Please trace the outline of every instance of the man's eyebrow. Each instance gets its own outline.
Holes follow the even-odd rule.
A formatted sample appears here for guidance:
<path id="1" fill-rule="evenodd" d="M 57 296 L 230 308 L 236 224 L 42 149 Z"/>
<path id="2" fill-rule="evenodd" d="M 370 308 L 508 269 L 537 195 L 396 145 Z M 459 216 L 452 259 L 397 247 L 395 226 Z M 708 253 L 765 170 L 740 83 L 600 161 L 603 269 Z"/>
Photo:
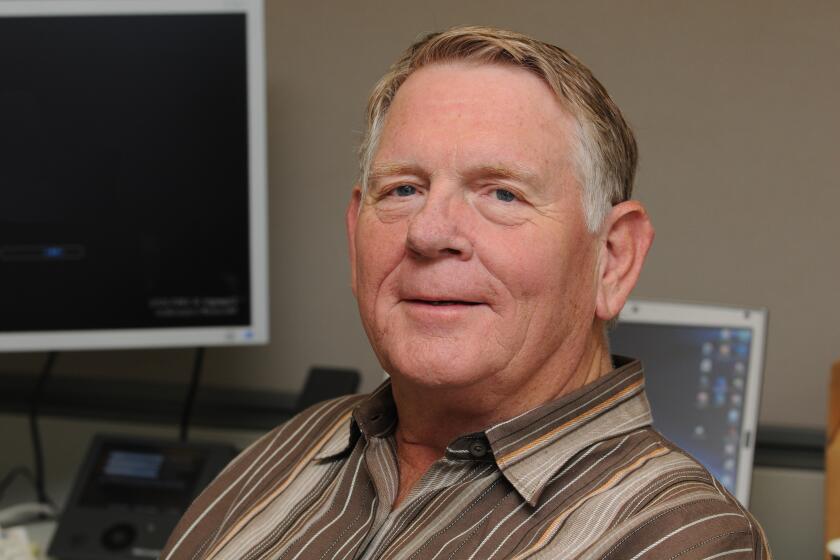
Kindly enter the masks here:
<path id="1" fill-rule="evenodd" d="M 524 168 L 516 168 L 505 165 L 483 165 L 468 170 L 464 175 L 473 178 L 490 178 L 511 180 L 511 181 L 531 184 L 537 181 L 537 174 Z"/>
<path id="2" fill-rule="evenodd" d="M 528 169 L 504 164 L 473 166 L 463 172 L 462 176 L 468 179 L 504 179 L 529 184 L 535 183 L 538 178 L 538 174 Z M 426 176 L 426 172 L 417 164 L 409 163 L 386 163 L 373 166 L 368 176 L 368 180 L 372 182 L 385 177 L 404 175 L 411 175 L 421 177 Z"/>
<path id="3" fill-rule="evenodd" d="M 374 181 L 384 177 L 400 175 L 413 175 L 418 176 L 423 175 L 421 168 L 415 164 L 405 163 L 388 163 L 373 166 L 368 176 L 369 181 Z"/>

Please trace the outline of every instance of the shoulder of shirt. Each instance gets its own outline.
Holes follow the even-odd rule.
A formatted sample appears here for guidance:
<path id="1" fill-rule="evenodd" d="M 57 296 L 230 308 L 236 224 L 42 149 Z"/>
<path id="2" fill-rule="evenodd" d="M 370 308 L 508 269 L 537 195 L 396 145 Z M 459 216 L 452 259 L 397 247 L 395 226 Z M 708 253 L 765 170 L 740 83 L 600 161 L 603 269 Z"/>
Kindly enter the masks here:
<path id="1" fill-rule="evenodd" d="M 583 558 L 605 560 L 616 560 L 630 558 L 724 558 L 733 560 L 752 559 L 768 560 L 772 558 L 766 538 L 761 527 L 754 518 L 697 460 L 654 430 L 649 429 L 670 451 L 651 460 L 647 466 L 649 481 L 636 487 L 632 498 L 626 501 L 614 519 L 610 530 Z M 633 484 L 633 477 L 629 477 L 622 484 Z"/>
<path id="2" fill-rule="evenodd" d="M 289 427 L 289 425 L 299 424 L 303 424 L 310 421 L 314 421 L 320 424 L 330 424 L 343 418 L 349 418 L 353 410 L 362 402 L 370 398 L 370 394 L 352 394 L 338 397 L 316 403 L 301 411 L 296 414 L 291 418 L 268 433 L 263 437 L 270 437 L 271 434 Z"/>
<path id="3" fill-rule="evenodd" d="M 239 454 L 195 500 L 180 521 L 161 556 L 165 560 L 200 557 L 229 531 L 236 530 L 237 524 L 247 519 L 269 501 L 272 493 L 294 479 L 316 454 L 330 444 L 337 445 L 349 437 L 352 411 L 368 395 L 348 395 L 315 404 L 267 433 Z"/>
<path id="4" fill-rule="evenodd" d="M 352 412 L 359 404 L 369 398 L 369 394 L 354 394 L 339 397 L 317 403 L 298 413 L 290 419 L 267 433 L 251 446 L 265 449 L 280 446 L 287 447 L 291 440 L 298 444 L 291 453 L 295 456 L 322 452 L 324 448 L 349 439 Z M 249 448 L 239 456 L 248 455 Z"/>

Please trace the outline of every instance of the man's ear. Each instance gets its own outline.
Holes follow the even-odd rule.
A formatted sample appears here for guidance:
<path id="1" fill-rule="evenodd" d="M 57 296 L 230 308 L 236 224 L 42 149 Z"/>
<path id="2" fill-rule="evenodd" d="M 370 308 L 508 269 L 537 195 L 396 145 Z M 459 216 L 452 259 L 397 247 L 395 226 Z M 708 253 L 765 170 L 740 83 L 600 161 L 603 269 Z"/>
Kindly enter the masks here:
<path id="1" fill-rule="evenodd" d="M 361 189 L 359 185 L 355 185 L 352 192 L 351 199 L 346 212 L 346 228 L 350 261 L 351 275 L 351 287 L 354 297 L 356 294 L 356 255 L 355 236 L 359 213 L 361 206 Z"/>
<path id="2" fill-rule="evenodd" d="M 617 316 L 638 280 L 644 261 L 654 237 L 654 230 L 646 211 L 640 202 L 632 200 L 615 205 L 608 216 L 601 237 L 596 307 L 596 314 L 599 319 L 607 321 Z"/>

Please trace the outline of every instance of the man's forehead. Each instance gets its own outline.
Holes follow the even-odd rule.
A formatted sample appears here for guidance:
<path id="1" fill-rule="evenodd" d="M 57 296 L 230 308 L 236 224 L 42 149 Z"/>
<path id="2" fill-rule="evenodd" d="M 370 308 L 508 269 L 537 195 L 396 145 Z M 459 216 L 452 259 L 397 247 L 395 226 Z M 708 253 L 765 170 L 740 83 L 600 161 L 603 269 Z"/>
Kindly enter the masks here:
<path id="1" fill-rule="evenodd" d="M 575 120 L 563 107 L 550 88 L 537 76 L 521 68 L 499 64 L 448 63 L 432 65 L 419 69 L 408 78 L 398 92 L 387 115 L 370 176 L 392 175 L 394 171 L 408 171 L 405 166 L 423 163 L 440 166 L 446 156 L 448 166 L 455 168 L 461 173 L 480 174 L 512 179 L 530 179 L 567 160 L 574 141 Z"/>
<path id="2" fill-rule="evenodd" d="M 536 104 L 544 106 L 534 115 L 540 115 L 551 108 L 562 114 L 568 115 L 562 103 L 544 80 L 532 72 L 510 64 L 492 63 L 481 63 L 466 61 L 453 61 L 433 63 L 422 67 L 411 73 L 395 94 L 389 113 L 407 103 L 428 110 L 438 108 L 442 105 L 462 106 L 482 100 L 492 101 L 496 107 L 507 112 L 522 111 Z"/>

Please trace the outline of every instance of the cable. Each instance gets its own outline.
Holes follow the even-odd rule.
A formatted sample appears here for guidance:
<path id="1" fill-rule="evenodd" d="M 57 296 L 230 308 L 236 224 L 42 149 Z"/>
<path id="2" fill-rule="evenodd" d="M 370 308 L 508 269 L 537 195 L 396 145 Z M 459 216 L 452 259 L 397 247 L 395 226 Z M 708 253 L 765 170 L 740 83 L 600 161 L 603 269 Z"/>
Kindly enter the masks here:
<path id="1" fill-rule="evenodd" d="M 16 504 L 7 508 L 0 510 L 0 526 L 7 528 L 18 525 L 29 523 L 35 520 L 47 520 L 54 519 L 57 513 L 55 507 L 49 504 L 34 502 L 32 503 L 26 503 Z"/>
<path id="2" fill-rule="evenodd" d="M 44 460 L 41 438 L 38 423 L 38 415 L 40 402 L 58 354 L 57 352 L 49 352 L 41 371 L 30 399 L 30 412 L 29 416 L 34 464 L 36 493 L 38 501 L 43 504 L 53 505 L 46 492 Z"/>
<path id="3" fill-rule="evenodd" d="M 195 353 L 191 378 L 187 393 L 184 400 L 180 426 L 180 442 L 186 442 L 188 438 L 188 430 L 192 412 L 202 370 L 204 354 L 204 347 L 198 347 Z"/>
<path id="4" fill-rule="evenodd" d="M 2 501 L 5 493 L 15 480 L 18 477 L 27 478 L 37 493 L 37 487 L 34 476 L 30 468 L 23 466 L 18 466 L 11 469 L 0 481 L 0 502 Z"/>

